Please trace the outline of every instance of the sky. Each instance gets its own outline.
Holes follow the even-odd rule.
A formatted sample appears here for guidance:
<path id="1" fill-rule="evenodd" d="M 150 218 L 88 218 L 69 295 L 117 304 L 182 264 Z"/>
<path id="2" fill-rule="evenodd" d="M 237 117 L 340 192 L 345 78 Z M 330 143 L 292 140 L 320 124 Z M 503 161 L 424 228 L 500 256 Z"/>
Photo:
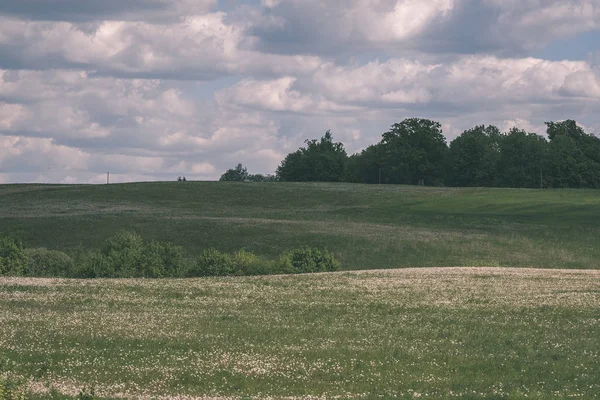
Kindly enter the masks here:
<path id="1" fill-rule="evenodd" d="M 600 134 L 600 0 L 127 0 L 0 0 L 0 183 L 104 183 L 108 171 L 112 182 L 171 180 L 183 175 L 189 180 L 213 180 L 240 162 L 252 173 L 273 173 L 285 155 L 329 129 L 351 155 L 380 140 L 382 133 L 405 118 L 428 118 L 441 122 L 448 142 L 476 124 L 494 124 L 506 131 L 514 126 L 543 135 L 546 121 L 576 119 L 589 133 Z"/>

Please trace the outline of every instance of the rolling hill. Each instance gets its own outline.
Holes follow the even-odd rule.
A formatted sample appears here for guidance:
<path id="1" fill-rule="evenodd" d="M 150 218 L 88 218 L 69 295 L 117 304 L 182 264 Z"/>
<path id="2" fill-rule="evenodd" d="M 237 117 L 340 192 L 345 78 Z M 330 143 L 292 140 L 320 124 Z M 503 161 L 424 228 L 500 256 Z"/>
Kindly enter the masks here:
<path id="1" fill-rule="evenodd" d="M 184 246 L 188 254 L 194 255 L 211 246 L 227 252 L 242 248 L 273 258 L 286 249 L 303 245 L 327 247 L 342 261 L 344 269 L 369 269 L 409 267 L 478 266 L 594 269 L 600 266 L 600 190 L 543 190 L 463 188 L 435 188 L 402 186 L 314 183 L 262 183 L 170 182 L 108 185 L 0 185 L 0 235 L 17 235 L 30 247 L 45 247 L 69 252 L 97 247 L 109 236 L 122 229 L 133 230 L 146 238 L 168 241 Z"/>

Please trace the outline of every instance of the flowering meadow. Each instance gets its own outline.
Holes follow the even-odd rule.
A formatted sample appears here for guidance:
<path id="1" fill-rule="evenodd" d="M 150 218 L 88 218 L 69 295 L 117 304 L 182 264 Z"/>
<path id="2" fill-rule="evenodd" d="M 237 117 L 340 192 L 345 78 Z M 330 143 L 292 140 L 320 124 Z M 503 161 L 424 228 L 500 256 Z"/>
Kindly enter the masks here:
<path id="1" fill-rule="evenodd" d="M 600 390 L 600 271 L 478 268 L 433 268 L 331 273 L 292 276 L 216 278 L 169 280 L 81 280 L 0 278 L 0 357 L 5 359 L 12 375 L 22 377 L 32 398 L 51 398 L 51 391 L 75 397 L 82 387 L 93 387 L 100 398 L 155 399 L 196 399 L 287 398 L 291 399 L 432 398 L 599 398 Z"/>

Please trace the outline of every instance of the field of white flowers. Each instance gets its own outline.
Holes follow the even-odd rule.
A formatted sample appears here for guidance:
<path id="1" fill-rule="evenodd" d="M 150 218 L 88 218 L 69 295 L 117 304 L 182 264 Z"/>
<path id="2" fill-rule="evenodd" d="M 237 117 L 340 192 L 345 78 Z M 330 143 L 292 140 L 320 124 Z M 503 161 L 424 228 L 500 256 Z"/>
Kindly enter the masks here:
<path id="1" fill-rule="evenodd" d="M 30 391 L 42 395 L 52 388 L 74 396 L 86 383 L 94 386 L 98 394 L 107 398 L 149 399 L 244 398 L 528 398 L 600 397 L 600 271 L 473 268 L 435 268 L 335 273 L 298 276 L 172 280 L 77 280 L 0 278 L 0 353 L 12 368 L 11 373 L 27 378 Z"/>

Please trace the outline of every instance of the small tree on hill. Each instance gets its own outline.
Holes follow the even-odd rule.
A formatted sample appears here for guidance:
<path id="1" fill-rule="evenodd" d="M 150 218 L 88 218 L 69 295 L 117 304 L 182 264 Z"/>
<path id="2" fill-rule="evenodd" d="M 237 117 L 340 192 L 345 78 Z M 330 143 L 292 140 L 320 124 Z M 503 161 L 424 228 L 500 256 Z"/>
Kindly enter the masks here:
<path id="1" fill-rule="evenodd" d="M 227 170 L 221 177 L 219 181 L 227 182 L 225 181 L 232 182 L 243 182 L 249 179 L 249 175 L 247 169 L 240 162 L 235 168 Z"/>

